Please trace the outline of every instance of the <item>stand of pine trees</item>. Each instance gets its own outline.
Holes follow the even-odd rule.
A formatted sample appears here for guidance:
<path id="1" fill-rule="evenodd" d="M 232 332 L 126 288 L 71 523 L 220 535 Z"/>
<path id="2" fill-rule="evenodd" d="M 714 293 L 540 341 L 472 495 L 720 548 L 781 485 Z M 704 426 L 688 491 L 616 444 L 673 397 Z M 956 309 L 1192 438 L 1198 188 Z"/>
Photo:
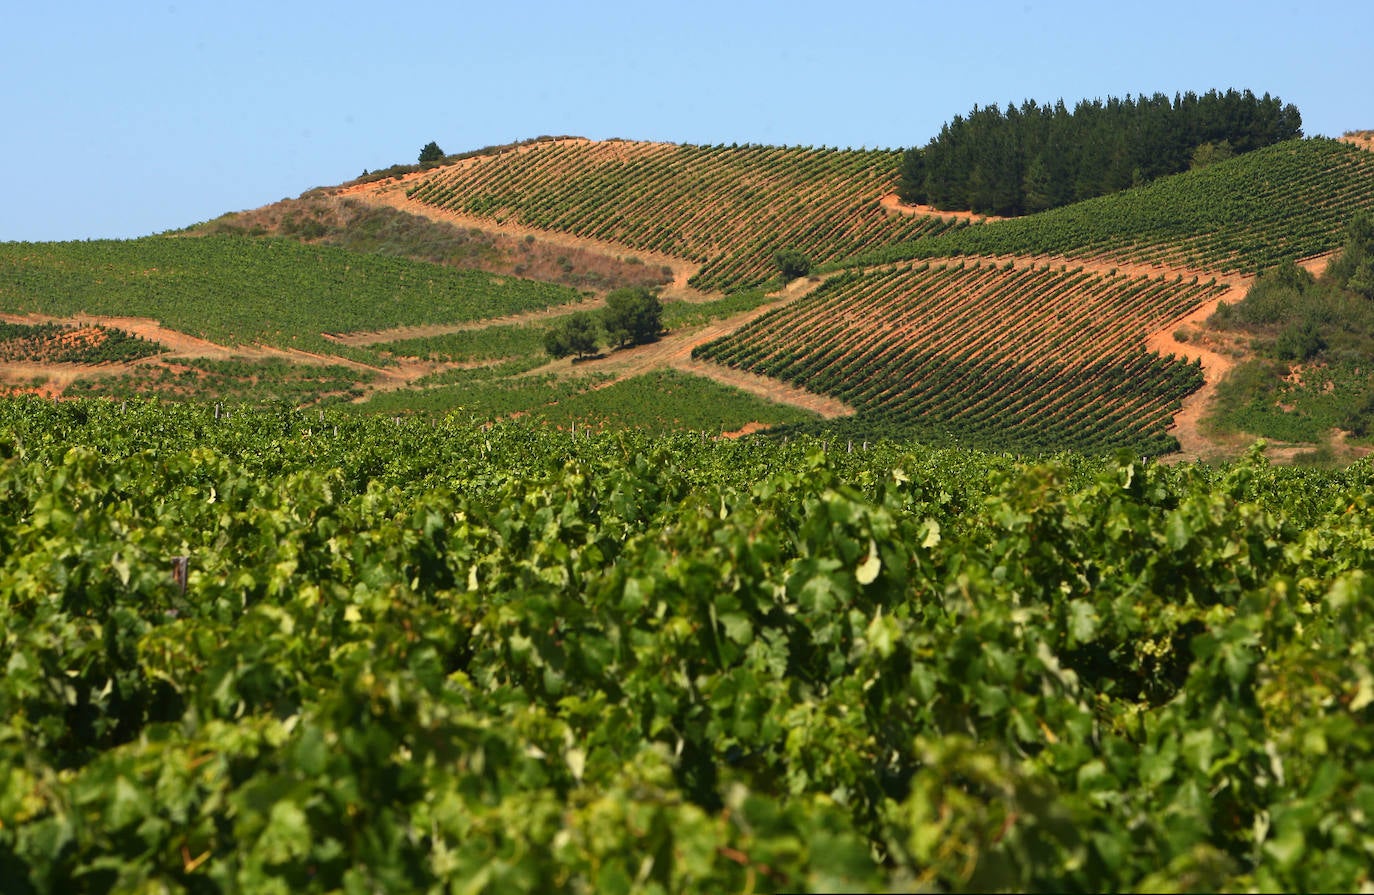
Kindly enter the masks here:
<path id="1" fill-rule="evenodd" d="M 1151 97 L 1081 101 L 1070 111 L 1062 101 L 1042 106 L 1029 99 L 1020 106 L 974 108 L 967 117 L 955 116 L 925 148 L 912 148 L 904 154 L 898 192 L 903 201 L 1004 216 L 1032 213 L 1111 193 L 1202 164 L 1302 136 L 1300 114 L 1296 107 L 1268 94 L 1258 98 L 1250 91 L 1212 91 L 1200 96 L 1190 92 L 1171 99 L 1159 92 Z"/>

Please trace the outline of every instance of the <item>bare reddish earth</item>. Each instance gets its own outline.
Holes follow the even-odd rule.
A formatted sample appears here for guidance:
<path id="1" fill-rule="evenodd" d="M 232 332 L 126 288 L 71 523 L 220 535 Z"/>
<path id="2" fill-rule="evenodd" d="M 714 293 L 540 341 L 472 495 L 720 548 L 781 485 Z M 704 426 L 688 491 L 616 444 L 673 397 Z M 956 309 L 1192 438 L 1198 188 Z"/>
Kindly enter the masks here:
<path id="1" fill-rule="evenodd" d="M 902 203 L 896 193 L 890 193 L 883 196 L 880 201 L 882 208 L 889 213 L 930 216 L 974 222 L 982 222 L 997 221 L 1006 219 L 993 215 L 983 215 L 968 211 L 945 211 L 929 205 Z"/>
<path id="2" fill-rule="evenodd" d="M 1130 264 L 1113 259 L 1078 259 L 1053 256 L 1002 256 L 990 260 L 1022 266 L 1051 264 L 1105 273 L 1114 268 L 1120 274 L 1212 279 L 1231 287 L 1221 296 L 1145 338 L 1147 348 L 1202 363 L 1205 385 L 1185 401 L 1170 430 L 1182 444 L 1178 459 L 1219 456 L 1234 447 L 1209 440 L 1198 427 L 1220 379 L 1236 362 L 1208 339 L 1201 326 L 1222 300 L 1237 301 L 1244 295 L 1251 278 L 1163 265 Z M 692 348 L 725 334 L 815 287 L 815 282 L 797 281 L 773 303 L 726 319 L 668 334 L 656 343 L 613 352 L 596 362 L 596 371 L 612 374 L 611 383 L 665 366 L 708 377 L 774 401 L 810 409 L 827 418 L 853 414 L 853 409 L 834 399 L 758 375 L 692 359 Z M 172 357 L 247 358 L 280 357 L 303 363 L 343 364 L 378 374 L 373 390 L 400 387 L 424 375 L 453 366 L 403 361 L 395 368 L 378 368 L 336 357 L 261 346 L 230 348 L 169 329 L 156 321 L 139 318 L 81 316 L 68 322 L 115 326 L 170 348 Z M 434 168 L 387 180 L 347 185 L 336 193 L 463 226 L 474 226 L 519 236 L 534 235 L 553 244 L 619 257 L 630 251 L 624 246 L 465 215 L 408 200 L 404 193 L 414 180 L 430 175 Z M 552 317 L 597 306 L 593 302 L 466 324 L 399 328 L 373 333 L 333 333 L 325 336 L 345 345 L 369 345 L 401 338 L 424 336 Z M 8 365 L 5 372 L 10 380 L 48 376 L 44 391 L 55 395 L 90 369 L 74 365 Z M 675 279 L 665 296 L 694 302 L 712 298 L 686 286 L 698 265 L 658 253 L 634 252 L 647 263 L 670 267 Z M 973 221 L 997 220 L 993 217 L 901 204 L 894 193 L 881 197 L 882 208 L 893 214 L 928 214 Z M 1359 131 L 1341 139 L 1367 149 L 1374 149 L 1374 131 Z M 547 365 L 534 372 L 582 373 L 565 360 Z M 51 317 L 0 315 L 0 319 L 22 322 L 50 321 Z M 1326 264 L 1326 256 L 1303 263 L 1315 272 Z M 479 164 L 480 157 L 456 162 L 456 165 Z M 536 147 L 524 146 L 505 151 L 521 153 Z M 626 144 L 624 152 L 631 152 L 636 144 Z M 589 142 L 575 138 L 564 142 Z"/>
<path id="3" fill-rule="evenodd" d="M 1374 130 L 1361 130 L 1350 132 L 1342 136 L 1340 140 L 1364 149 L 1374 151 Z"/>

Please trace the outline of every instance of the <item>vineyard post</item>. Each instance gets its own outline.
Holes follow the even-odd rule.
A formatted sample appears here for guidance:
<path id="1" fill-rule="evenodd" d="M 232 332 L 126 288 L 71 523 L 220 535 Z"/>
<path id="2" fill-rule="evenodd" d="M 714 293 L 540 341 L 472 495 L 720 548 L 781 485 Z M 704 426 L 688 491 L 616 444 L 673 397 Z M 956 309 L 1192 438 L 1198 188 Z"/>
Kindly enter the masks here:
<path id="1" fill-rule="evenodd" d="M 177 586 L 180 595 L 184 595 L 186 591 L 189 571 L 189 556 L 183 555 L 178 555 L 171 558 L 171 567 L 173 582 Z"/>

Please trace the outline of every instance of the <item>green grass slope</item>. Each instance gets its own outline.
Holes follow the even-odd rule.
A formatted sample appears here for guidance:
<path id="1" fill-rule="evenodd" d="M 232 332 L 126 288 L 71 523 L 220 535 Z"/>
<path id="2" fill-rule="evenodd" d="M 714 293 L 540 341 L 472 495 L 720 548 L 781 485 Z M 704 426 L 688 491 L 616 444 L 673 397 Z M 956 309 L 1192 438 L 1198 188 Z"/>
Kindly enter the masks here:
<path id="1" fill-rule="evenodd" d="M 65 316 L 81 313 L 154 318 L 173 329 L 230 345 L 258 343 L 320 351 L 335 350 L 321 333 L 385 329 L 393 326 L 466 322 L 569 303 L 581 298 L 576 290 L 552 285 L 323 246 L 306 246 L 290 241 L 221 237 L 150 237 L 136 240 L 51 243 L 0 243 L 0 311 Z"/>

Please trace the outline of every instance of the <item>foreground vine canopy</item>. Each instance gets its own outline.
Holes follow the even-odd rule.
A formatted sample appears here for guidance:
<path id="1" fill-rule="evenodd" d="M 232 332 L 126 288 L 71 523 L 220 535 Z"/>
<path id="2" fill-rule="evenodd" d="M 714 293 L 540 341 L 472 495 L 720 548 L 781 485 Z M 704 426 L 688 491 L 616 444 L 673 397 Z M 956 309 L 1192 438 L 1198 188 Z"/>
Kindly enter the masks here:
<path id="1" fill-rule="evenodd" d="M 1258 449 L 1234 465 L 1165 467 L 1133 458 L 1035 460 L 901 444 L 572 434 L 515 423 L 481 427 L 454 415 L 441 422 L 151 404 L 0 401 L 0 878 L 4 892 L 604 892 L 1014 890 L 1358 890 L 1374 883 L 1374 677 L 1369 662 L 1374 616 L 1374 471 L 1366 460 L 1339 472 L 1270 467 Z"/>

